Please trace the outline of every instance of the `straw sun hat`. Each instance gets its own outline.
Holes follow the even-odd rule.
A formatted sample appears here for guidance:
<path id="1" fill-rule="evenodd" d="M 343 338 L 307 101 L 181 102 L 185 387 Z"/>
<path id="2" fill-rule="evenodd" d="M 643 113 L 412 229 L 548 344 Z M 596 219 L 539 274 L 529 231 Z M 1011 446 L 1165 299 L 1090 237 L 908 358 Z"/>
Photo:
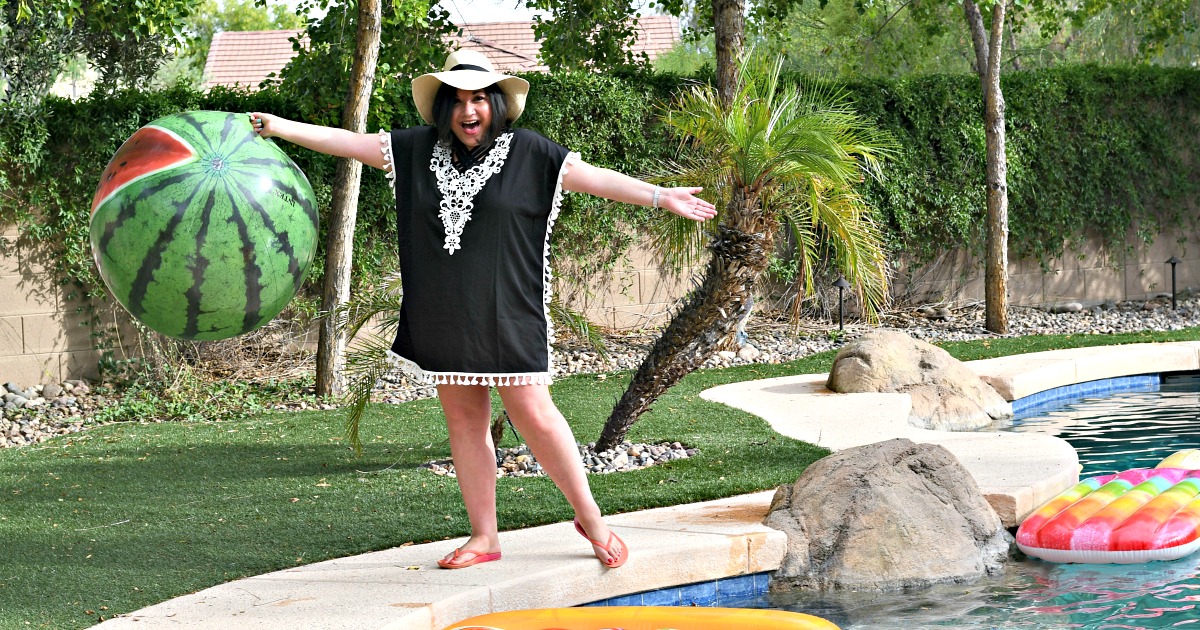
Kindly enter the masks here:
<path id="1" fill-rule="evenodd" d="M 489 59 L 483 54 L 473 50 L 461 49 L 449 54 L 442 72 L 425 74 L 413 80 L 412 85 L 413 97 L 419 113 L 426 123 L 433 124 L 433 103 L 438 90 L 443 83 L 447 84 L 459 89 L 474 91 L 483 89 L 497 83 L 506 96 L 509 121 L 515 121 L 523 111 L 530 84 L 523 79 L 502 74 L 495 72 Z"/>

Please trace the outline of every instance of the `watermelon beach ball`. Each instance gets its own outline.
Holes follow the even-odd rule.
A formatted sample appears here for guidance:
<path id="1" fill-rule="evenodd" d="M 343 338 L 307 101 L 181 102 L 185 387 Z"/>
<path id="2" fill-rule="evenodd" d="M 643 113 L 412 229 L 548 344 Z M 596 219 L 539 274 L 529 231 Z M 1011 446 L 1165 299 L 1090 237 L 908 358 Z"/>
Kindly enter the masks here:
<path id="1" fill-rule="evenodd" d="M 318 224 L 315 196 L 305 174 L 275 144 L 256 135 L 247 115 L 212 111 L 192 111 L 162 117 L 139 129 L 120 147 L 104 171 L 92 203 L 90 230 L 91 247 L 100 275 L 117 300 L 139 321 L 164 335 L 187 340 L 219 340 L 252 331 L 275 317 L 297 293 L 316 252 Z"/>

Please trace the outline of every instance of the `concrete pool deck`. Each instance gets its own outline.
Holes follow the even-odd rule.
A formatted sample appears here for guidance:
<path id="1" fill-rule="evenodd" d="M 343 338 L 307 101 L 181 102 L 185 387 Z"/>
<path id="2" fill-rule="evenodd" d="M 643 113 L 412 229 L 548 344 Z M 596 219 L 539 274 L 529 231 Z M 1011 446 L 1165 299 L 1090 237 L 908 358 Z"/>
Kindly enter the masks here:
<path id="1" fill-rule="evenodd" d="M 439 630 L 457 621 L 484 613 L 527 608 L 571 606 L 673 586 L 696 584 L 719 591 L 722 579 L 777 570 L 784 556 L 785 534 L 761 525 L 773 493 L 763 492 L 710 502 L 615 515 L 608 520 L 632 549 L 627 564 L 619 570 L 606 571 L 568 522 L 502 533 L 504 560 L 457 571 L 439 570 L 434 563 L 462 540 L 408 546 L 328 561 L 218 585 L 100 623 L 101 628 L 220 628 L 224 630 L 283 628 L 368 628 L 384 630 Z M 763 417 L 778 433 L 836 450 L 898 437 L 943 445 L 960 459 L 1007 525 L 1012 526 L 1038 505 L 1078 481 L 1078 460 L 1074 450 L 1062 439 L 1044 435 L 1009 433 L 951 433 L 918 429 L 907 424 L 910 402 L 906 394 L 837 394 L 824 388 L 825 375 L 801 375 L 718 386 L 701 396 Z M 1010 402 L 1079 383 L 1134 375 L 1200 370 L 1200 341 L 1060 350 L 967 363 Z"/>

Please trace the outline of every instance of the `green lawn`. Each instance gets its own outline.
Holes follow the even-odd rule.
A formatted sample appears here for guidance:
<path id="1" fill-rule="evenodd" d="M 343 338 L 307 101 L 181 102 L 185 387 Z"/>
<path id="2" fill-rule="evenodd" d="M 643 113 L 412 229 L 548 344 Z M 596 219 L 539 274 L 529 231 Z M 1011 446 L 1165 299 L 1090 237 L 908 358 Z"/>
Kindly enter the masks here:
<path id="1" fill-rule="evenodd" d="M 448 445 L 436 401 L 372 407 L 363 424 L 364 454 L 355 458 L 343 438 L 343 419 L 338 412 L 271 413 L 227 423 L 125 423 L 108 425 L 36 446 L 0 450 L 0 628 L 74 628 L 235 578 L 413 542 L 419 543 L 466 535 L 468 528 L 454 482 L 418 468 L 425 461 L 448 457 Z M 788 364 L 711 370 L 690 375 L 636 424 L 629 438 L 641 442 L 678 441 L 700 450 L 699 456 L 635 472 L 591 477 L 601 508 L 610 513 L 706 500 L 770 488 L 793 480 L 825 450 L 778 436 L 756 417 L 699 399 L 698 392 L 722 383 L 828 370 L 834 354 L 827 352 Z M 629 376 L 565 378 L 553 387 L 555 398 L 581 440 L 593 440 Z M 546 479 L 502 479 L 498 491 L 502 528 L 513 529 L 569 519 L 569 508 Z M 1200 328 L 1178 332 L 1107 336 L 1053 336 L 945 344 L 956 356 L 975 358 L 1082 345 L 1200 339 Z"/>

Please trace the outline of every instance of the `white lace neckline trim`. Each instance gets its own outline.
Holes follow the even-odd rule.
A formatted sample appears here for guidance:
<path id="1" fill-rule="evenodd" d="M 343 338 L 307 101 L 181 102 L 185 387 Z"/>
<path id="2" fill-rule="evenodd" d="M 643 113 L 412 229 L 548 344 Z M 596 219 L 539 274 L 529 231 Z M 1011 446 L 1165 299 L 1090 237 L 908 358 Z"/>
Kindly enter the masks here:
<path id="1" fill-rule="evenodd" d="M 466 224 L 471 218 L 474 207 L 474 198 L 492 176 L 500 172 L 507 158 L 513 134 L 509 132 L 499 136 L 483 162 L 460 173 L 454 166 L 449 147 L 440 143 L 435 144 L 429 169 L 435 173 L 438 188 L 442 196 L 439 206 L 439 214 L 445 230 L 444 248 L 452 255 L 456 250 L 461 249 L 461 235 Z"/>

